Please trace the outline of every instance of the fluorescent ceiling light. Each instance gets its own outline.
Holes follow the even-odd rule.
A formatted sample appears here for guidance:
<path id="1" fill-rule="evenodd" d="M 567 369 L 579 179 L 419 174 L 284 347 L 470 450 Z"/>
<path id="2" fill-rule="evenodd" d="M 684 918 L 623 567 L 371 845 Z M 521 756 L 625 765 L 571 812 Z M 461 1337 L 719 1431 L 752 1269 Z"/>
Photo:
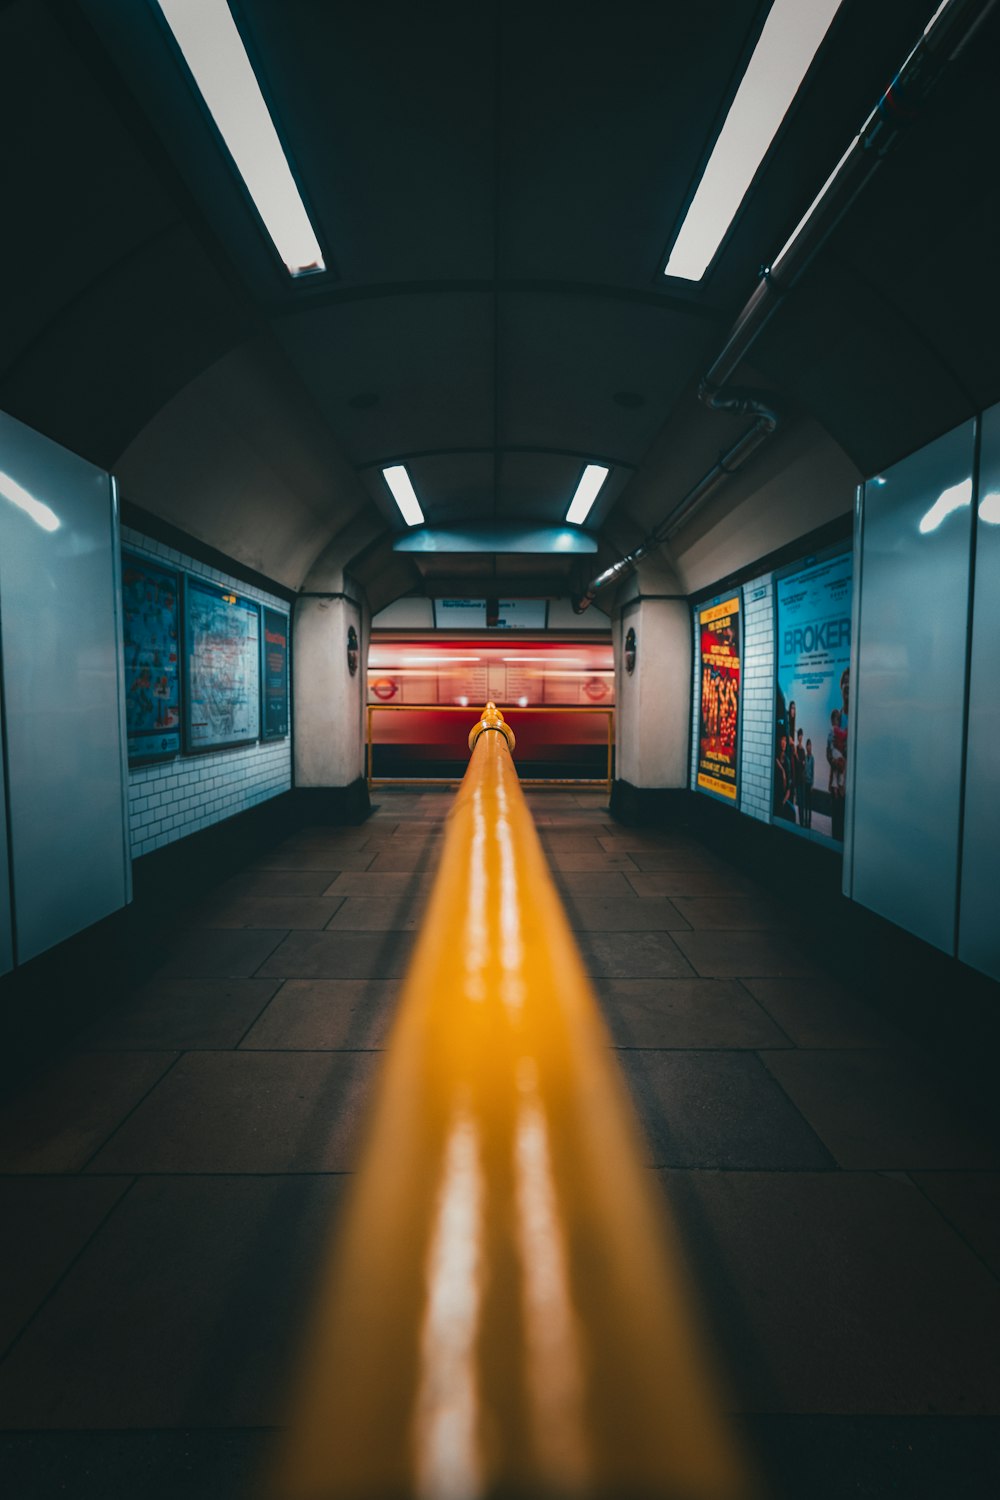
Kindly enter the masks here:
<path id="1" fill-rule="evenodd" d="M 566 515 L 566 521 L 573 524 L 583 524 L 609 472 L 608 467 L 596 464 L 588 464 L 585 469 Z"/>
<path id="2" fill-rule="evenodd" d="M 404 465 L 396 465 L 383 468 L 383 475 L 407 525 L 412 526 L 423 523 L 424 516 L 407 471 Z"/>
<path id="3" fill-rule="evenodd" d="M 226 0 L 157 0 L 160 7 L 272 241 L 292 277 L 326 270 L 322 251 L 303 204 L 229 6 Z"/>
<path id="4" fill-rule="evenodd" d="M 0 495 L 25 513 L 44 530 L 51 533 L 60 528 L 61 521 L 49 506 L 35 498 L 7 474 L 0 471 Z"/>
<path id="5" fill-rule="evenodd" d="M 694 281 L 700 280 L 720 245 L 840 5 L 840 0 L 774 0 L 772 7 L 667 262 L 664 274 Z"/>

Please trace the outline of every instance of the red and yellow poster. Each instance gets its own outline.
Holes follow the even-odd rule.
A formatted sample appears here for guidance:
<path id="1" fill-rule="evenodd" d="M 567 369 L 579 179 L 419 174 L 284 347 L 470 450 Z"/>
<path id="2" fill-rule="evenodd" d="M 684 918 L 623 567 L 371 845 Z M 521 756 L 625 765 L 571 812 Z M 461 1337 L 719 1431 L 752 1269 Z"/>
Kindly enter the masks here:
<path id="1" fill-rule="evenodd" d="M 701 668 L 700 727 L 697 784 L 699 788 L 736 802 L 738 794 L 737 759 L 740 682 L 740 598 L 736 596 L 698 611 Z"/>

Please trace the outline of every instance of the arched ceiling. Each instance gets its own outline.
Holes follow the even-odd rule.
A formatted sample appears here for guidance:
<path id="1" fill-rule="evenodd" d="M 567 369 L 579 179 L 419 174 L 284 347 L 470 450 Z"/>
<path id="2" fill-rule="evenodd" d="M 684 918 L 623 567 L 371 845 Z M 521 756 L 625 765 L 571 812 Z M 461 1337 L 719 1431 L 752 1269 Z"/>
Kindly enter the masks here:
<path id="1" fill-rule="evenodd" d="M 713 268 L 697 287 L 665 280 L 661 268 L 695 178 L 769 7 L 767 0 L 456 3 L 352 5 L 336 0 L 231 0 L 329 259 L 328 275 L 294 283 L 278 265 L 147 0 L 11 0 L 0 6 L 0 97 L 4 114 L 2 285 L 1 407 L 119 474 L 126 498 L 290 586 L 350 563 L 376 606 L 411 588 L 567 593 L 587 561 L 478 554 L 419 562 L 391 551 L 402 525 L 379 472 L 387 461 L 406 462 L 430 524 L 495 518 L 561 522 L 584 462 L 601 461 L 612 471 L 589 523 L 601 538 L 599 565 L 642 537 L 741 430 L 740 421 L 703 411 L 693 393 L 759 275 L 787 238 L 935 9 L 934 0 L 847 0 Z M 754 372 L 790 416 L 797 464 L 804 434 L 825 430 L 857 469 L 871 472 L 998 397 L 997 173 L 978 147 L 991 138 L 990 99 L 1000 28 L 995 12 L 758 342 Z M 723 525 L 725 490 L 710 512 Z"/>

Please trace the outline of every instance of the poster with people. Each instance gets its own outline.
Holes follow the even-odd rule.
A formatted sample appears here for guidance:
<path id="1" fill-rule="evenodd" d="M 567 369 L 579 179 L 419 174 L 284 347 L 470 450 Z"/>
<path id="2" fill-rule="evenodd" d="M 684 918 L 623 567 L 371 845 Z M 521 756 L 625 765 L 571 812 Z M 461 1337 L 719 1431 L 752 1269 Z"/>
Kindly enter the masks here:
<path id="1" fill-rule="evenodd" d="M 852 553 L 842 552 L 775 578 L 777 680 L 773 808 L 774 820 L 837 844 L 843 843 L 850 692 Z"/>
<path id="2" fill-rule="evenodd" d="M 741 666 L 740 651 L 740 600 L 738 595 L 719 603 L 698 610 L 701 676 L 700 703 L 700 727 L 697 782 L 698 788 L 734 802 L 738 799 L 737 757 Z"/>

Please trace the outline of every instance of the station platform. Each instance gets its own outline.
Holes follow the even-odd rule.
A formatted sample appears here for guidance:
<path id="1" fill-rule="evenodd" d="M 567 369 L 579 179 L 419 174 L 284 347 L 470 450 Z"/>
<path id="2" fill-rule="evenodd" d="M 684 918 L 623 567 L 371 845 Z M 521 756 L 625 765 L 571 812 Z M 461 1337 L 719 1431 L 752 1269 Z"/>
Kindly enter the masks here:
<path id="1" fill-rule="evenodd" d="M 355 1160 L 367 1101 L 434 872 L 452 792 L 380 792 L 376 813 L 359 828 L 305 827 L 165 921 L 124 1004 L 108 1010 L 68 1051 L 59 1046 L 5 1104 L 0 1117 L 0 1424 L 0 1467 L 16 1500 L 164 1500 L 249 1496 L 283 1420 L 287 1382 L 336 1210 Z M 528 797 L 638 1113 L 650 1170 L 662 1185 L 698 1295 L 700 1323 L 724 1370 L 733 1417 L 776 1500 L 840 1500 L 849 1496 L 985 1500 L 1000 1493 L 1000 1158 L 994 1134 L 969 1109 L 954 1074 L 828 973 L 790 909 L 688 834 L 628 830 L 610 819 L 602 793 L 538 792 Z"/>

